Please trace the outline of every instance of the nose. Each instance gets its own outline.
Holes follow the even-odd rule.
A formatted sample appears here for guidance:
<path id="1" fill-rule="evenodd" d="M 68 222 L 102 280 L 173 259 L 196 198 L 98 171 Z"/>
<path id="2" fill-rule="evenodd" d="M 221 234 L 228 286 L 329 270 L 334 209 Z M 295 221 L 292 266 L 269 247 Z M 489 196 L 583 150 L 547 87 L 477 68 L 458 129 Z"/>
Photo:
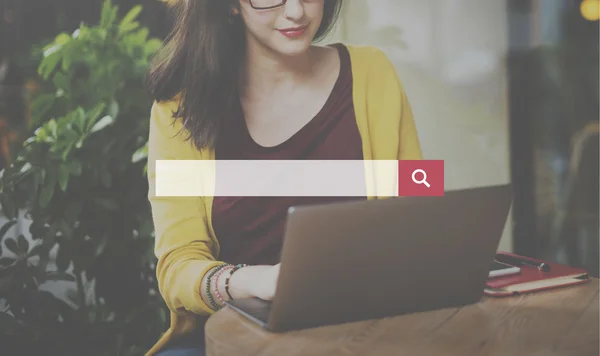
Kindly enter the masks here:
<path id="1" fill-rule="evenodd" d="M 296 22 L 304 17 L 304 11 L 305 13 L 304 7 L 303 0 L 288 0 L 284 6 L 285 6 L 285 17 Z"/>

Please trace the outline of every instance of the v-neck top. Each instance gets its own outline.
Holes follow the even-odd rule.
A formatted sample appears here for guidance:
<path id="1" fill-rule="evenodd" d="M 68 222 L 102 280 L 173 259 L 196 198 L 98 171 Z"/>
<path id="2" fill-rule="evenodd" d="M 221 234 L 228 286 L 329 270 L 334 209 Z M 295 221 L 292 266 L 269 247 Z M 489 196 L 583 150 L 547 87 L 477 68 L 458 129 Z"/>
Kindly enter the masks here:
<path id="1" fill-rule="evenodd" d="M 231 126 L 223 132 L 215 151 L 215 160 L 363 160 L 362 142 L 354 110 L 353 99 L 353 82 L 350 56 L 346 47 L 341 44 L 333 44 L 340 56 L 340 72 L 332 90 L 324 105 L 313 118 L 291 137 L 280 144 L 270 147 L 264 147 L 255 142 L 249 132 L 240 106 L 240 113 L 235 117 Z M 271 265 L 279 262 L 287 211 L 292 206 L 333 202 L 360 198 L 350 197 L 215 197 L 213 201 L 212 216 L 213 228 L 221 246 L 221 260 L 232 264 L 245 263 L 255 265 Z"/>

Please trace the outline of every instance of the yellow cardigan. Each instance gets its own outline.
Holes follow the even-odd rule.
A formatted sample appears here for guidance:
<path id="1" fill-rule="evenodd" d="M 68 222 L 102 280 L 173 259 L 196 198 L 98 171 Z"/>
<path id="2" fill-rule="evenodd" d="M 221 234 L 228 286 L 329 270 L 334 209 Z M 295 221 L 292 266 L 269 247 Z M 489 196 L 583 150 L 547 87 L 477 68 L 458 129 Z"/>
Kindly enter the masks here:
<path id="1" fill-rule="evenodd" d="M 172 114 L 177 107 L 177 101 L 154 103 L 151 112 L 148 167 L 149 195 L 155 227 L 155 252 L 158 259 L 157 276 L 160 292 L 171 311 L 171 326 L 147 355 L 152 355 L 163 348 L 166 343 L 193 330 L 203 316 L 207 318 L 214 312 L 203 301 L 200 294 L 201 282 L 206 272 L 218 264 L 219 244 L 211 223 L 212 197 L 175 198 L 155 196 L 155 160 L 214 160 L 213 150 L 196 150 L 189 141 L 184 142 L 181 136 L 176 136 L 181 128 L 179 121 L 172 126 Z M 362 138 L 364 160 L 376 160 L 423 159 L 412 112 L 404 90 L 392 63 L 382 51 L 372 46 L 347 45 L 351 58 L 353 78 L 353 99 L 357 123 Z"/>

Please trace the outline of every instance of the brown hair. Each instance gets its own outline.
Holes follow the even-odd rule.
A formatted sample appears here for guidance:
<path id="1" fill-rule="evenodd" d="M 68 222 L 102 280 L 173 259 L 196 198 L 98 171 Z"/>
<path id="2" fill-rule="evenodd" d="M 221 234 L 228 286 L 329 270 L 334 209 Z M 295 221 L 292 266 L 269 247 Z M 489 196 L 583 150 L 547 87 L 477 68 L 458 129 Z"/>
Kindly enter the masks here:
<path id="1" fill-rule="evenodd" d="M 164 46 L 158 53 L 148 74 L 148 85 L 152 98 L 157 101 L 170 100 L 181 93 L 181 99 L 178 109 L 174 114 L 174 118 L 181 120 L 184 129 L 188 131 L 188 137 L 198 149 L 213 148 L 221 128 L 228 122 L 239 99 L 238 76 L 245 53 L 245 27 L 241 18 L 231 16 L 231 9 L 239 4 L 239 0 L 169 0 L 175 11 L 174 28 L 167 38 Z M 315 37 L 315 41 L 323 39 L 333 28 L 341 10 L 342 0 L 325 0 L 322 23 Z"/>

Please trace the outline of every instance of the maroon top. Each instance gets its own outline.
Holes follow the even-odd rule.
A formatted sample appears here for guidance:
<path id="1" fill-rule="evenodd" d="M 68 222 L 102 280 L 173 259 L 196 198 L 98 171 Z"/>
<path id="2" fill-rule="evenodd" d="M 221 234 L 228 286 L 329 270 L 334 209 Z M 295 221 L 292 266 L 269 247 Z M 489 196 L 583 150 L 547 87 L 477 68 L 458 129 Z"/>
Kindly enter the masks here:
<path id="1" fill-rule="evenodd" d="M 238 115 L 234 124 L 228 129 L 224 131 L 215 150 L 215 160 L 259 160 L 263 159 L 286 160 L 298 159 L 315 160 L 363 160 L 362 142 L 356 121 L 352 97 L 352 75 L 350 57 L 346 47 L 340 44 L 334 44 L 340 53 L 341 63 L 340 74 L 328 99 L 318 114 L 294 135 L 286 141 L 274 147 L 264 147 L 257 144 L 250 135 L 242 114 Z M 221 253 L 219 259 L 232 264 L 245 263 L 253 265 L 261 264 L 272 265 L 279 263 L 287 211 L 292 206 L 348 200 L 358 198 L 330 197 L 215 197 L 213 202 L 212 221 L 216 236 L 221 246 Z"/>

